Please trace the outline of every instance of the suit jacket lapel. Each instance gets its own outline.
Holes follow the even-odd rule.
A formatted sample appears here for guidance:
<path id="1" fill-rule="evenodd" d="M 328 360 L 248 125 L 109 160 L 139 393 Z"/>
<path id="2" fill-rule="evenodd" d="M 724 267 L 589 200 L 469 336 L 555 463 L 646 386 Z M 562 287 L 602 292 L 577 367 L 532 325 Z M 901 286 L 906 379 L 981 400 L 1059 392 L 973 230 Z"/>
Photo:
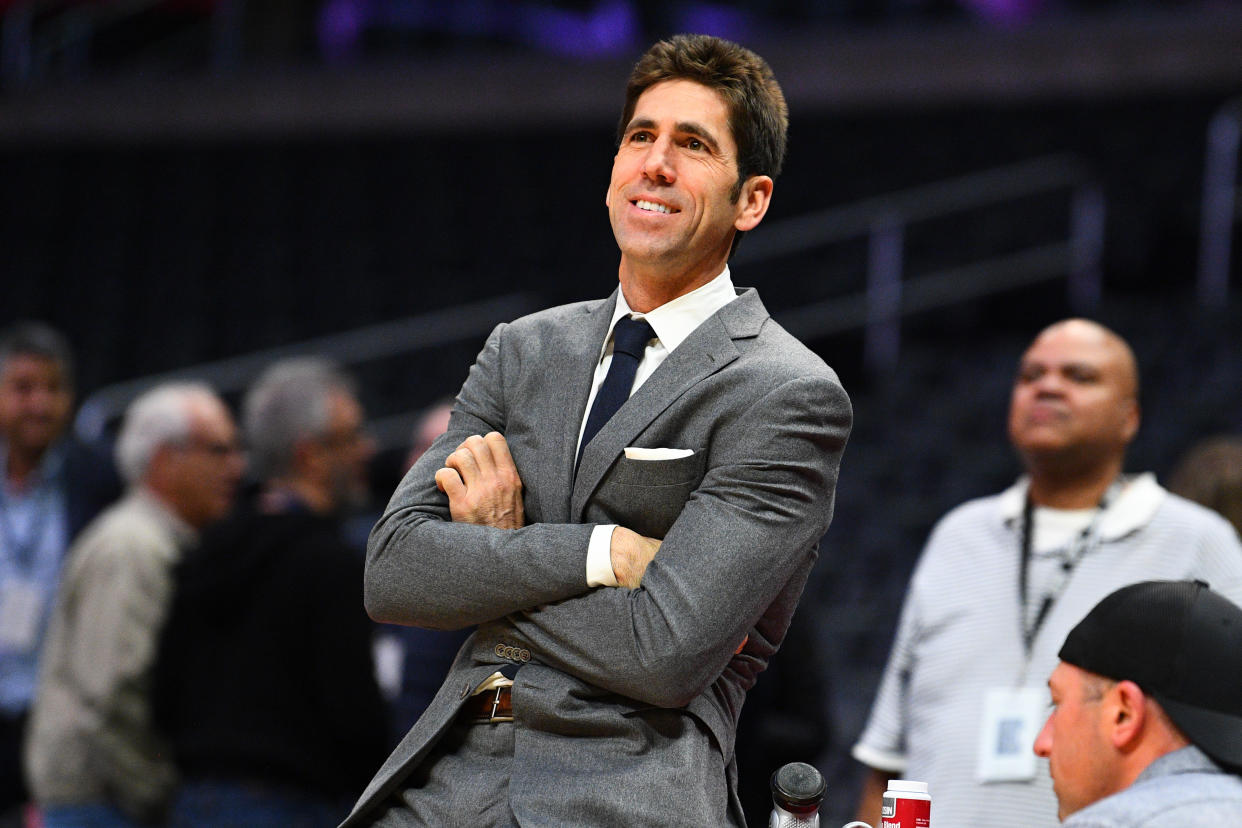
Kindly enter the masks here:
<path id="1" fill-rule="evenodd" d="M 735 300 L 704 321 L 662 364 L 602 428 L 586 448 L 574 483 L 570 515 L 573 520 L 581 519 L 586 503 L 607 470 L 640 433 L 670 405 L 692 387 L 736 359 L 740 355 L 733 340 L 756 336 L 768 314 L 754 289 L 747 289 Z"/>
<path id="2" fill-rule="evenodd" d="M 568 522 L 578 434 L 585 415 L 586 404 L 600 356 L 600 349 L 607 334 L 616 299 L 615 290 L 611 298 L 584 306 L 580 311 L 582 315 L 569 329 L 561 346 L 548 349 L 549 359 L 546 376 L 554 387 L 543 399 L 547 439 L 554 441 L 548 462 L 540 464 L 539 475 L 543 522 Z"/>

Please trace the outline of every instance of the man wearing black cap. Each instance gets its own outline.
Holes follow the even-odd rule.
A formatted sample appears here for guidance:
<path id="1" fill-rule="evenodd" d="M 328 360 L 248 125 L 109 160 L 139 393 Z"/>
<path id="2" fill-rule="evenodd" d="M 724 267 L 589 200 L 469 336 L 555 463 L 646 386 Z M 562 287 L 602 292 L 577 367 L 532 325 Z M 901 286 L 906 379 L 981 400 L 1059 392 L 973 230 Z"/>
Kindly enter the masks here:
<path id="1" fill-rule="evenodd" d="M 1054 707 L 1033 747 L 1038 755 L 1048 759 L 1064 828 L 1137 828 L 1156 825 L 1189 828 L 1236 825 L 1242 816 L 1242 779 L 1236 773 L 1242 766 L 1242 610 L 1200 581 L 1148 581 L 1124 587 L 1104 598 L 1068 635 L 1059 653 L 1061 661 L 1048 680 Z"/>

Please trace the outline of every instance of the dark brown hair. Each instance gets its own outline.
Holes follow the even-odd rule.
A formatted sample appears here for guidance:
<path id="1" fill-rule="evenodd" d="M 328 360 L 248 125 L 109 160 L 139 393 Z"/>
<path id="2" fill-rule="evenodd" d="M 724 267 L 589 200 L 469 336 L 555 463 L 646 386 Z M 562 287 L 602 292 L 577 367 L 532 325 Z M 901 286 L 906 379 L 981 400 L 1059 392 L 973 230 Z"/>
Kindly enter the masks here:
<path id="1" fill-rule="evenodd" d="M 682 34 L 656 43 L 637 62 L 628 81 L 624 108 L 617 132 L 618 146 L 642 93 L 656 84 L 668 80 L 691 80 L 716 91 L 725 99 L 729 114 L 729 123 L 738 151 L 738 180 L 732 195 L 734 201 L 739 196 L 743 182 L 755 175 L 766 175 L 776 179 L 784 162 L 789 112 L 783 94 L 768 64 L 757 54 L 735 43 L 711 36 Z"/>

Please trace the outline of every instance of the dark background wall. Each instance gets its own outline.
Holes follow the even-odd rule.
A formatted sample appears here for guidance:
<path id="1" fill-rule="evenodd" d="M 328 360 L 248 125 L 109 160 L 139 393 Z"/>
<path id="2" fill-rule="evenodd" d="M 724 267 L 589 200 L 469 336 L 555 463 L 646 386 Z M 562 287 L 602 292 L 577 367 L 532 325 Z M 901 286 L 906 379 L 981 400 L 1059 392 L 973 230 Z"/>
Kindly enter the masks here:
<path id="1" fill-rule="evenodd" d="M 0 151 L 0 174 L 6 194 L 0 205 L 0 245 L 7 263 L 4 317 L 41 316 L 73 332 L 82 353 L 85 388 L 522 288 L 553 302 L 596 296 L 611 289 L 617 260 L 602 201 L 612 150 L 612 124 L 472 130 L 468 134 L 308 136 L 228 142 L 154 142 L 139 146 L 22 147 Z M 1049 153 L 1079 153 L 1102 181 L 1109 203 L 1105 285 L 1110 293 L 1146 292 L 1188 297 L 1194 280 L 1205 127 L 1226 93 L 1144 94 L 1119 99 L 794 113 L 790 153 L 769 221 Z M 760 287 L 775 313 L 862 285 L 862 272 L 824 275 L 814 254 L 736 277 Z M 913 243 L 913 265 L 984 255 L 1020 232 L 1011 216 L 991 223 L 980 221 L 931 228 Z M 1042 214 L 1028 210 L 1018 218 L 1038 224 Z"/>

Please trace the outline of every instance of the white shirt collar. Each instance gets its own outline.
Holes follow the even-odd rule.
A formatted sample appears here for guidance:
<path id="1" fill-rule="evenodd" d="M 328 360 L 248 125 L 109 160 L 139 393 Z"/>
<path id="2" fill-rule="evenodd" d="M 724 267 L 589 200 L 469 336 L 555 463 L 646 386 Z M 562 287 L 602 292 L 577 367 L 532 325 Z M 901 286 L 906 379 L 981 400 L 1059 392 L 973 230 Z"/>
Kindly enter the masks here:
<path id="1" fill-rule="evenodd" d="M 631 311 L 622 291 L 618 288 L 616 305 L 610 325 L 610 333 L 617 320 L 624 316 L 630 315 L 644 319 L 649 323 L 666 351 L 671 352 L 683 342 L 699 325 L 737 297 L 727 264 L 723 271 L 711 281 L 644 314 Z"/>
<path id="2" fill-rule="evenodd" d="M 1099 527 L 1099 536 L 1104 539 L 1115 540 L 1145 526 L 1153 517 L 1166 496 L 1168 492 L 1157 483 L 1154 474 L 1148 472 L 1127 479 L 1115 502 L 1111 504 L 1102 517 Z M 1021 518 L 1030 477 L 1023 476 L 1012 486 L 1001 494 L 997 504 L 1000 517 L 1005 523 L 1015 523 Z"/>

